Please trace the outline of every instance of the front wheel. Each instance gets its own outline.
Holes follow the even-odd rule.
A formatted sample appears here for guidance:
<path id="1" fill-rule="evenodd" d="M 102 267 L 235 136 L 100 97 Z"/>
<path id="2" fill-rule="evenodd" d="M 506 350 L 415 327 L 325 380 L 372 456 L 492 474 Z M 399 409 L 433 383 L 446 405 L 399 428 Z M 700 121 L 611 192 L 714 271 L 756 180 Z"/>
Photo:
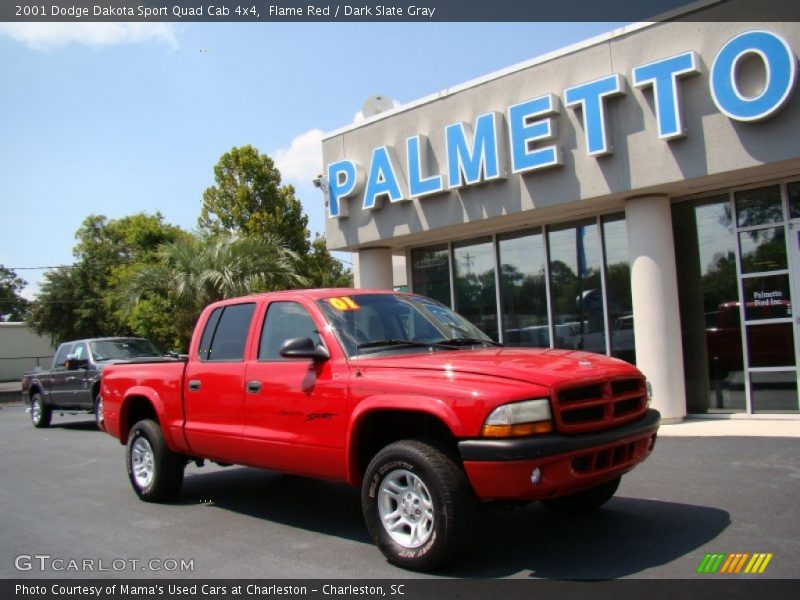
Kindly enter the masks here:
<path id="1" fill-rule="evenodd" d="M 126 459 L 128 474 L 134 490 L 141 500 L 152 502 L 168 501 L 177 496 L 182 484 L 185 465 L 184 458 L 167 448 L 160 426 L 153 420 L 145 419 L 136 423 L 128 436 Z"/>
<path id="2" fill-rule="evenodd" d="M 36 392 L 31 399 L 31 418 L 33 426 L 37 428 L 45 428 L 49 426 L 52 418 L 52 412 L 50 407 L 45 405 L 43 394 Z"/>
<path id="3" fill-rule="evenodd" d="M 476 505 L 473 494 L 465 475 L 448 455 L 434 444 L 417 440 L 404 440 L 385 447 L 374 457 L 367 468 L 362 489 L 362 508 L 366 524 L 372 538 L 389 561 L 402 567 L 414 570 L 430 570 L 442 566 L 466 546 L 470 523 Z"/>
<path id="4" fill-rule="evenodd" d="M 621 476 L 613 480 L 592 488 L 585 490 L 566 496 L 542 501 L 547 507 L 561 512 L 576 513 L 591 511 L 599 507 L 604 504 L 613 497 L 617 490 L 621 480 Z"/>

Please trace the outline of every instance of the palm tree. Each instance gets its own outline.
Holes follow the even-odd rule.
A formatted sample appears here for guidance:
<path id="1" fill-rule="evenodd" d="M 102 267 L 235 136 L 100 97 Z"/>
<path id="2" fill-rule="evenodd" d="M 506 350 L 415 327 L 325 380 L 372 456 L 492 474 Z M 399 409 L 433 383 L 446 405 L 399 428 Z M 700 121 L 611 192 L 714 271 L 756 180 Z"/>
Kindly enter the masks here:
<path id="1" fill-rule="evenodd" d="M 253 293 L 298 287 L 306 284 L 306 279 L 297 273 L 298 255 L 282 245 L 278 238 L 270 236 L 261 237 L 211 236 L 200 235 L 183 237 L 158 247 L 156 264 L 143 265 L 132 272 L 123 286 L 123 303 L 130 312 L 139 301 L 153 296 L 168 299 L 168 304 L 174 308 L 174 318 L 185 348 L 190 338 L 195 321 L 204 307 L 211 302 Z"/>

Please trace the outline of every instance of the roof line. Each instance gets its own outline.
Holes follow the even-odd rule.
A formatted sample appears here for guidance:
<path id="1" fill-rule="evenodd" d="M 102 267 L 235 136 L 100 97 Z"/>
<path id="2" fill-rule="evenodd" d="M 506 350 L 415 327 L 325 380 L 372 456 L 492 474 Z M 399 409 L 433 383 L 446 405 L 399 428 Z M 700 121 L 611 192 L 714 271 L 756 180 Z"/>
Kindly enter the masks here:
<path id="1" fill-rule="evenodd" d="M 727 0 L 699 0 L 684 7 L 659 15 L 656 20 L 633 23 L 544 54 L 539 56 L 470 80 L 462 84 L 447 88 L 426 96 L 380 113 L 358 122 L 349 124 L 322 135 L 322 141 L 326 140 L 395 115 L 411 110 L 420 106 L 523 70 L 623 36 L 660 23 L 666 20 L 726 1 Z"/>

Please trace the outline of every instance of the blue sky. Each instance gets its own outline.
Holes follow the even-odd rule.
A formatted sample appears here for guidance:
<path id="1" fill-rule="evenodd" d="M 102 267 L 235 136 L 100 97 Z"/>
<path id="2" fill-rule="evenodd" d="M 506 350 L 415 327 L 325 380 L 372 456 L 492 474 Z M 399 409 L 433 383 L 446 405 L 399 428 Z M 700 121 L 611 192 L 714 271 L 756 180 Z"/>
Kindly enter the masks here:
<path id="1" fill-rule="evenodd" d="M 74 233 L 85 216 L 93 213 L 115 218 L 141 211 L 161 211 L 167 221 L 191 230 L 197 222 L 203 190 L 213 183 L 213 165 L 232 146 L 251 144 L 274 158 L 288 183 L 293 183 L 310 219 L 311 231 L 324 231 L 323 197 L 309 182 L 321 169 L 320 134 L 350 124 L 366 98 L 378 92 L 404 103 L 618 27 L 621 23 L 581 23 L 271 24 L 266 23 L 80 24 L 0 24 L 0 164 L 3 170 L 0 179 L 0 264 L 15 268 L 71 264 Z M 19 274 L 31 283 L 25 295 L 32 296 L 44 270 L 19 270 Z"/>

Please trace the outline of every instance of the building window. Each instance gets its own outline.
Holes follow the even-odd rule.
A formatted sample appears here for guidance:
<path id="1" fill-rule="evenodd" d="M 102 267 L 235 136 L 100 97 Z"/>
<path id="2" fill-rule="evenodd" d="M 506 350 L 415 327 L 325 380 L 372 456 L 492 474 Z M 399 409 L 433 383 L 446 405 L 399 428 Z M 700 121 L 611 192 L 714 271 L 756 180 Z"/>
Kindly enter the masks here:
<path id="1" fill-rule="evenodd" d="M 412 284 L 414 292 L 434 299 L 448 306 L 451 305 L 450 270 L 449 253 L 447 244 L 411 250 L 412 278 Z"/>
<path id="2" fill-rule="evenodd" d="M 744 412 L 746 405 L 742 386 L 743 376 L 742 336 L 737 286 L 736 239 L 729 197 L 725 195 L 697 203 L 682 203 L 673 205 L 673 218 L 681 316 L 688 412 L 697 414 L 711 412 Z"/>
<path id="3" fill-rule="evenodd" d="M 498 236 L 503 334 L 503 340 L 506 345 L 515 346 L 550 347 L 550 336 L 547 303 L 547 284 L 546 279 L 544 237 L 540 230 Z"/>
<path id="4" fill-rule="evenodd" d="M 495 257 L 493 244 L 491 238 L 485 238 L 453 245 L 453 266 L 455 301 L 455 310 L 468 319 L 495 340 L 499 340 L 499 332 L 497 320 L 497 299 L 495 275 Z"/>
<path id="5" fill-rule="evenodd" d="M 451 254 L 446 244 L 411 250 L 413 292 L 433 297 L 450 306 L 450 264 L 452 268 L 454 308 L 489 335 L 508 346 L 551 347 L 607 353 L 634 363 L 635 358 L 626 221 L 622 213 L 551 227 L 526 230 L 450 244 Z"/>
<path id="6" fill-rule="evenodd" d="M 607 305 L 608 309 L 611 355 L 635 364 L 636 360 L 634 337 L 633 316 L 631 290 L 631 273 L 628 246 L 627 225 L 623 214 L 603 217 L 603 238 L 606 266 L 605 277 Z"/>
<path id="7" fill-rule="evenodd" d="M 555 336 L 553 347 L 560 348 L 577 349 L 600 353 L 606 353 L 605 326 L 601 272 L 602 264 L 599 232 L 596 220 L 587 220 L 577 224 L 548 229 L 548 239 L 550 262 L 550 281 L 552 313 Z"/>
<path id="8" fill-rule="evenodd" d="M 789 260 L 788 219 L 792 217 L 798 192 L 797 182 L 739 191 L 707 200 L 673 205 L 673 219 L 676 247 L 688 406 L 688 412 L 798 412 L 797 373 L 795 342 L 796 330 L 791 305 L 792 287 L 798 283 L 791 280 L 790 267 L 797 259 Z"/>

